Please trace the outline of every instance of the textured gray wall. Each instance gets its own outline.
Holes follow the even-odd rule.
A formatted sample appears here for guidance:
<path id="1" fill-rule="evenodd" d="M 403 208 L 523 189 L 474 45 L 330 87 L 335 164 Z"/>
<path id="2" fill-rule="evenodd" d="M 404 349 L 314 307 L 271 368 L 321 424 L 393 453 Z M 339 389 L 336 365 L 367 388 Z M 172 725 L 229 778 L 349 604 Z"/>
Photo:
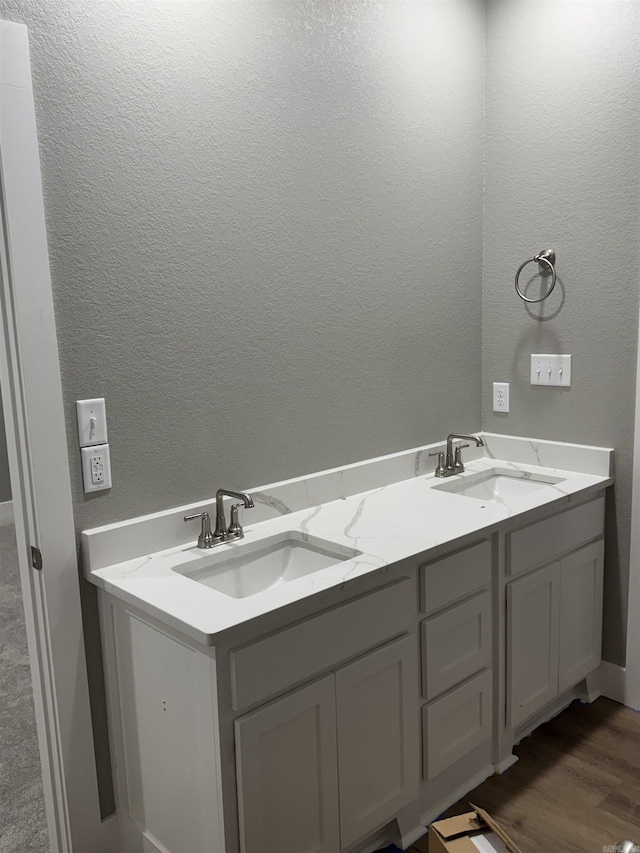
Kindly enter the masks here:
<path id="1" fill-rule="evenodd" d="M 8 461 L 4 420 L 1 394 L 0 397 L 0 503 L 10 501 L 11 499 L 11 489 L 9 468 Z"/>
<path id="2" fill-rule="evenodd" d="M 3 16 L 29 26 L 53 279 L 77 525 L 85 528 L 209 497 L 222 485 L 241 487 L 298 475 L 437 440 L 452 429 L 468 430 L 480 427 L 483 82 L 484 6 L 476 0 L 460 2 L 173 2 L 102 0 L 3 0 Z M 114 488 L 110 494 L 82 495 L 73 400 L 105 395 L 107 403 Z"/>
<path id="3" fill-rule="evenodd" d="M 297 2 L 159 2 L 143 0 L 0 0 L 0 16 L 29 26 L 53 284 L 77 528 L 86 528 L 210 497 L 218 486 L 245 487 L 311 472 L 437 440 L 452 429 L 472 430 L 480 427 L 484 5 L 473 0 L 420 3 L 301 0 Z M 111 493 L 82 494 L 74 400 L 94 396 L 106 397 L 114 485 Z M 82 593 L 102 813 L 113 811 L 95 590 L 86 583 Z"/>
<path id="4" fill-rule="evenodd" d="M 605 598 L 605 659 L 624 664 L 625 648 L 639 280 L 639 120 L 640 116 L 638 2 L 521 2 L 489 0 L 487 23 L 487 92 L 484 291 L 483 308 L 483 425 L 486 430 L 615 447 L 617 463 L 615 505 L 608 520 Z M 522 262 L 546 246 L 556 250 L 559 283 L 549 300 L 528 310 L 513 291 L 513 273 Z M 529 383 L 530 353 L 573 353 L 573 384 L 570 390 L 533 388 Z M 511 382 L 511 414 L 501 415 L 492 412 L 491 381 Z M 530 296 L 539 288 L 539 278 L 531 286 Z M 525 269 L 535 275 L 535 264 Z"/>
<path id="5" fill-rule="evenodd" d="M 610 524 L 605 651 L 609 660 L 623 660 L 638 284 L 637 22 L 633 2 L 489 2 L 483 381 L 481 385 L 483 52 L 484 3 L 477 0 L 430 2 L 156 2 L 148 0 L 0 0 L 1 16 L 29 25 L 77 525 L 84 528 L 211 496 L 216 487 L 263 483 L 408 447 L 479 426 L 482 388 L 485 429 L 615 446 L 618 452 L 617 523 Z M 114 482 L 112 494 L 82 495 L 73 400 L 100 394 L 107 398 Z M 557 250 L 562 283 L 540 322 L 528 314 L 511 289 L 517 264 L 547 243 Z M 529 352 L 552 350 L 574 353 L 574 386 L 570 392 L 533 390 L 527 385 Z M 512 412 L 506 419 L 491 414 L 492 380 L 511 381 Z M 99 656 L 87 638 L 94 675 Z M 98 751 L 105 754 L 98 708 Z"/>

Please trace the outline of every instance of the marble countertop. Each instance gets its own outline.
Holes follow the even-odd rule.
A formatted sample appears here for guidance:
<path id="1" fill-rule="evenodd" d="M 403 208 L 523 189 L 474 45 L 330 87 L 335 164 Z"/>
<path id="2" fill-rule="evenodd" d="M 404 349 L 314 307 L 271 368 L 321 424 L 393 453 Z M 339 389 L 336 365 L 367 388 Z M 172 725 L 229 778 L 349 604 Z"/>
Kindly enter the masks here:
<path id="1" fill-rule="evenodd" d="M 487 455 L 469 462 L 465 473 L 445 480 L 426 474 L 384 485 L 251 524 L 251 511 L 244 511 L 245 539 L 206 551 L 195 547 L 195 541 L 101 567 L 91 566 L 91 535 L 100 534 L 100 530 L 83 533 L 87 579 L 101 588 L 157 618 L 203 644 L 213 644 L 217 635 L 229 628 L 371 572 L 382 571 L 401 560 L 412 557 L 428 560 L 451 548 L 454 541 L 477 534 L 489 534 L 511 519 L 546 505 L 561 508 L 563 504 L 603 489 L 614 481 L 599 465 L 599 473 L 571 471 L 491 457 Z M 231 598 L 174 570 L 177 565 L 183 573 L 187 562 L 196 567 L 203 556 L 238 554 L 247 544 L 292 530 L 361 552 L 358 556 L 295 580 L 280 583 L 252 597 Z M 441 490 L 442 483 L 461 482 L 484 472 L 507 468 L 523 479 L 540 474 L 562 480 L 503 502 L 491 502 Z"/>

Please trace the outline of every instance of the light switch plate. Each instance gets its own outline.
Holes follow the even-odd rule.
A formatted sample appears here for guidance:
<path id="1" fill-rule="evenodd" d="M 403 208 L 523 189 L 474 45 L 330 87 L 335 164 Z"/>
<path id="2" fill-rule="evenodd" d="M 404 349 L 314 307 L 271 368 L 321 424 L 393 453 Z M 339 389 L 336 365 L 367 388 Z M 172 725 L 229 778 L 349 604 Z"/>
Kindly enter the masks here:
<path id="1" fill-rule="evenodd" d="M 108 444 L 81 448 L 83 479 L 85 493 L 108 489 L 112 487 L 110 463 L 110 453 Z"/>
<path id="2" fill-rule="evenodd" d="M 79 441 L 80 448 L 107 443 L 108 439 L 107 432 L 105 398 L 96 398 L 76 401 L 76 405 Z"/>
<path id="3" fill-rule="evenodd" d="M 554 387 L 571 387 L 572 377 L 572 357 L 568 354 L 531 354 L 531 385 Z"/>

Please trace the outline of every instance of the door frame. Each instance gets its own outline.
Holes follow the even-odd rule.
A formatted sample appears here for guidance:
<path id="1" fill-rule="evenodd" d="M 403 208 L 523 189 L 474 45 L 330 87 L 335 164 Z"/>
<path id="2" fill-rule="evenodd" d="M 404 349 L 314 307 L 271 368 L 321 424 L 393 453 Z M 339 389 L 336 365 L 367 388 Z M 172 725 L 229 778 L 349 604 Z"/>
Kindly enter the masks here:
<path id="1" fill-rule="evenodd" d="M 101 820 L 84 644 L 77 551 L 66 440 L 63 399 L 51 285 L 27 30 L 26 26 L 0 20 L 0 366 L 19 563 L 49 835 L 52 853 L 118 853 L 120 846 L 117 818 Z M 32 546 L 42 555 L 42 570 L 32 567 Z"/>
<path id="2" fill-rule="evenodd" d="M 628 596 L 626 661 L 624 671 L 624 704 L 640 710 L 640 339 L 639 341 L 636 374 L 636 398 L 632 488 L 631 539 Z M 640 317 L 639 315 L 638 327 L 640 332 Z"/>

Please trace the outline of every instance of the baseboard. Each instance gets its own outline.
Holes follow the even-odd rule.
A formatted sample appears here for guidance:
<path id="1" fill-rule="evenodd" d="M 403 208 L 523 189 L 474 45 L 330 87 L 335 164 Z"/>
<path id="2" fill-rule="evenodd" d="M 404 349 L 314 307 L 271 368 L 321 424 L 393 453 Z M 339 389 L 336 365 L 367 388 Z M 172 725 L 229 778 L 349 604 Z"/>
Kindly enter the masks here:
<path id="1" fill-rule="evenodd" d="M 406 850 L 410 847 L 427 833 L 428 827 L 421 825 L 414 830 L 401 838 L 401 843 L 402 849 Z"/>
<path id="2" fill-rule="evenodd" d="M 0 502 L 0 525 L 4 524 L 8 524 L 12 522 L 14 518 L 13 509 L 13 501 L 7 501 L 5 502 Z"/>
<path id="3" fill-rule="evenodd" d="M 527 720 L 516 729 L 514 733 L 513 744 L 517 745 L 524 739 L 532 734 L 535 729 L 559 715 L 564 710 L 576 699 L 580 697 L 576 688 L 572 688 L 562 694 L 553 702 L 543 708 Z"/>
<path id="4" fill-rule="evenodd" d="M 420 825 L 427 827 L 431 823 L 437 819 L 444 811 L 459 800 L 465 797 L 468 793 L 481 784 L 488 778 L 494 774 L 494 769 L 492 764 L 491 763 L 455 789 L 452 794 L 434 805 L 426 812 L 420 816 Z"/>
<path id="5" fill-rule="evenodd" d="M 626 668 L 604 661 L 603 661 L 596 672 L 597 683 L 600 694 L 612 700 L 623 704 L 627 704 L 626 675 Z"/>
<path id="6" fill-rule="evenodd" d="M 519 760 L 518 756 L 512 753 L 510 753 L 507 757 L 497 764 L 494 765 L 495 772 L 501 775 L 503 774 Z"/>
<path id="7" fill-rule="evenodd" d="M 388 847 L 392 842 L 392 837 L 387 828 L 384 828 L 362 842 L 356 844 L 354 847 L 348 848 L 349 853 L 374 853 Z"/>

